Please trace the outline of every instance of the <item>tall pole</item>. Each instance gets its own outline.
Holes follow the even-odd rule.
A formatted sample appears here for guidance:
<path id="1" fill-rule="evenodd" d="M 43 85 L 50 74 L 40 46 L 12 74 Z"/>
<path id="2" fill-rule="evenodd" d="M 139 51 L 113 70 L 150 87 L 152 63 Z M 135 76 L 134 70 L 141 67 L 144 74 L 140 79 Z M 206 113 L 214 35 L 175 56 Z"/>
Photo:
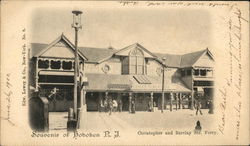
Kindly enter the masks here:
<path id="1" fill-rule="evenodd" d="M 162 58 L 163 62 L 163 66 L 162 64 L 163 68 L 163 72 L 162 79 L 162 102 L 161 102 L 162 104 L 161 109 L 161 113 L 163 113 L 164 109 L 164 98 L 165 100 L 164 93 L 164 86 L 165 74 L 165 70 L 164 72 L 165 68 L 165 58 Z"/>
<path id="2" fill-rule="evenodd" d="M 73 15 L 73 22 L 72 27 L 75 28 L 75 53 L 74 58 L 75 56 L 74 77 L 74 100 L 73 109 L 74 119 L 77 119 L 77 101 L 78 87 L 79 71 L 79 64 L 78 47 L 78 30 L 82 28 L 81 23 L 81 17 L 82 11 L 79 11 L 75 10 L 77 11 L 72 11 Z"/>
<path id="3" fill-rule="evenodd" d="M 74 76 L 74 106 L 73 108 L 74 118 L 77 119 L 77 92 L 78 84 L 77 85 L 78 80 L 77 82 L 78 76 L 78 46 L 77 48 L 78 42 L 78 29 L 79 28 L 75 27 L 75 61 Z"/>
<path id="4" fill-rule="evenodd" d="M 162 83 L 162 102 L 161 111 L 163 114 L 164 106 L 164 97 L 165 99 L 164 94 L 164 73 L 165 75 L 164 70 L 164 64 L 163 66 L 163 70 Z"/>

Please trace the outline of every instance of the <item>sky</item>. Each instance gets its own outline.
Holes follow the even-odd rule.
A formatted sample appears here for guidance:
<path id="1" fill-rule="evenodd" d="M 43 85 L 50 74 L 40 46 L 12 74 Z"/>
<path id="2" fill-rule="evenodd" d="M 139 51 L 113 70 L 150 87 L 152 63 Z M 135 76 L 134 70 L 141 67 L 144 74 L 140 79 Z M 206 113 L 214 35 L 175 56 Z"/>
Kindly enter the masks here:
<path id="1" fill-rule="evenodd" d="M 153 10 L 140 8 L 136 9 L 120 8 L 116 8 L 112 9 L 108 8 L 84 8 L 86 9 L 78 9 L 83 11 L 82 22 L 83 29 L 79 30 L 79 45 L 77 46 L 104 48 L 111 46 L 116 49 L 121 49 L 135 43 L 139 43 L 147 49 L 152 52 L 175 54 L 181 54 L 204 49 L 209 48 L 210 43 L 211 23 L 209 12 L 204 10 L 190 9 L 155 9 Z M 74 30 L 71 26 L 73 17 L 71 13 L 72 9 L 68 8 L 63 9 L 59 8 L 50 9 L 46 8 L 40 8 L 35 10 L 32 16 L 32 31 L 31 38 L 33 43 L 50 43 L 63 33 L 70 41 L 74 42 Z"/>

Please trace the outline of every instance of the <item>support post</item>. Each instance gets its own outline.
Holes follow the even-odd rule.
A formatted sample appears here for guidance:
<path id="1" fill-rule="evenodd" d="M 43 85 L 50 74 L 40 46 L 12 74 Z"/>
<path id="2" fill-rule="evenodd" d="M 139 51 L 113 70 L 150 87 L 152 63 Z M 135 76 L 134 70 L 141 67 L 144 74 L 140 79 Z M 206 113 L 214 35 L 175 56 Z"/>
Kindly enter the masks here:
<path id="1" fill-rule="evenodd" d="M 182 109 L 182 93 L 179 93 L 179 109 Z"/>
<path id="2" fill-rule="evenodd" d="M 129 113 L 133 112 L 132 111 L 132 92 L 130 92 L 129 95 Z"/>
<path id="3" fill-rule="evenodd" d="M 191 67 L 191 76 L 192 82 L 192 86 L 191 91 L 192 89 L 191 94 L 191 110 L 194 110 L 194 88 L 193 90 L 194 83 L 193 74 L 193 70 Z"/>
<path id="4" fill-rule="evenodd" d="M 80 85 L 80 100 L 79 98 L 80 102 L 80 107 L 78 107 L 82 109 L 83 105 L 83 96 L 84 92 L 82 87 Z"/>
<path id="5" fill-rule="evenodd" d="M 154 108 L 153 97 L 153 92 L 150 93 L 150 99 L 151 104 L 150 107 L 151 105 L 150 109 L 151 107 L 151 112 L 154 112 Z"/>
<path id="6" fill-rule="evenodd" d="M 173 94 L 174 93 L 170 92 L 170 111 L 172 111 L 172 106 L 173 102 L 172 104 L 173 97 Z"/>
<path id="7" fill-rule="evenodd" d="M 178 105 L 179 99 L 178 101 L 179 96 L 178 98 L 178 93 L 175 93 L 176 99 L 176 110 L 178 110 Z"/>
<path id="8" fill-rule="evenodd" d="M 164 109 L 164 98 L 165 100 L 164 91 L 164 79 L 165 81 L 164 77 L 164 73 L 165 75 L 164 71 L 165 73 L 164 69 L 165 71 L 164 66 L 163 64 L 163 70 L 162 83 L 162 100 L 161 113 L 163 113 Z"/>
<path id="9" fill-rule="evenodd" d="M 75 31 L 75 61 L 74 76 L 74 107 L 73 105 L 74 118 L 77 119 L 77 90 L 78 82 L 77 84 L 78 80 L 77 82 L 78 76 L 78 46 L 77 48 L 78 40 L 78 29 L 76 26 Z"/>
<path id="10" fill-rule="evenodd" d="M 98 95 L 98 111 L 101 112 L 102 112 L 102 105 L 101 107 L 102 103 L 102 92 L 99 92 Z"/>
<path id="11" fill-rule="evenodd" d="M 118 111 L 121 112 L 122 112 L 122 105 L 123 105 L 121 97 L 121 93 L 118 93 L 117 101 L 118 103 Z"/>

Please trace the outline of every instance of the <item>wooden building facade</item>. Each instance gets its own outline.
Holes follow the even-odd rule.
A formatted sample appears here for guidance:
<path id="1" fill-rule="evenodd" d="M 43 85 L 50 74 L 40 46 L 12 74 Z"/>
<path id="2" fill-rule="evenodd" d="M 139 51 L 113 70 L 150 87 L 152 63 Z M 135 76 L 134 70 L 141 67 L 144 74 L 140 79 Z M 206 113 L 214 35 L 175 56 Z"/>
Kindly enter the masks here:
<path id="1" fill-rule="evenodd" d="M 188 54 L 180 55 L 176 55 L 153 53 L 148 50 L 139 44 L 135 43 L 122 49 L 115 49 L 111 47 L 107 48 L 95 48 L 79 47 L 80 69 L 84 76 L 88 79 L 88 83 L 83 94 L 86 94 L 87 111 L 103 111 L 106 98 L 111 98 L 121 103 L 123 111 L 131 111 L 131 103 L 134 102 L 136 111 L 148 111 L 150 108 L 156 110 L 161 109 L 162 85 L 162 80 L 163 64 L 165 69 L 164 91 L 165 95 L 164 104 L 164 109 L 168 110 L 186 108 L 190 108 L 193 103 L 194 97 L 204 98 L 205 103 L 207 99 L 212 99 L 213 81 L 213 68 L 214 60 L 212 54 L 208 49 Z M 63 34 L 50 44 L 31 43 L 30 70 L 30 84 L 40 95 L 48 98 L 50 102 L 49 107 L 51 111 L 66 111 L 73 106 L 74 61 L 74 46 Z M 164 56 L 166 58 L 165 62 L 161 61 Z"/>

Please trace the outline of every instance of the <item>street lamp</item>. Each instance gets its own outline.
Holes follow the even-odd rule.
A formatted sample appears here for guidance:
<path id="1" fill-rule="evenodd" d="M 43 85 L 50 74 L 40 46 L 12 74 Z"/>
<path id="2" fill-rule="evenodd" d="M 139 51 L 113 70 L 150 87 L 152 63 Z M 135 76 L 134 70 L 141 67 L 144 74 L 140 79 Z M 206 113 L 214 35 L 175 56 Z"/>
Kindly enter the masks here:
<path id="1" fill-rule="evenodd" d="M 165 71 L 164 73 L 165 67 L 165 62 L 166 58 L 164 56 L 162 59 L 162 67 L 163 67 L 162 71 L 163 69 L 162 74 L 162 100 L 161 113 L 163 113 L 164 109 L 164 82 L 165 76 L 164 78 Z"/>
<path id="2" fill-rule="evenodd" d="M 72 27 L 75 28 L 75 59 L 74 76 L 74 105 L 73 107 L 74 119 L 77 119 L 77 93 L 78 85 L 77 81 L 78 83 L 79 71 L 79 65 L 78 61 L 79 63 L 78 50 L 78 30 L 82 28 L 81 21 L 81 17 L 82 11 L 80 11 L 74 10 L 76 11 L 72 11 L 73 15 L 73 22 Z"/>

